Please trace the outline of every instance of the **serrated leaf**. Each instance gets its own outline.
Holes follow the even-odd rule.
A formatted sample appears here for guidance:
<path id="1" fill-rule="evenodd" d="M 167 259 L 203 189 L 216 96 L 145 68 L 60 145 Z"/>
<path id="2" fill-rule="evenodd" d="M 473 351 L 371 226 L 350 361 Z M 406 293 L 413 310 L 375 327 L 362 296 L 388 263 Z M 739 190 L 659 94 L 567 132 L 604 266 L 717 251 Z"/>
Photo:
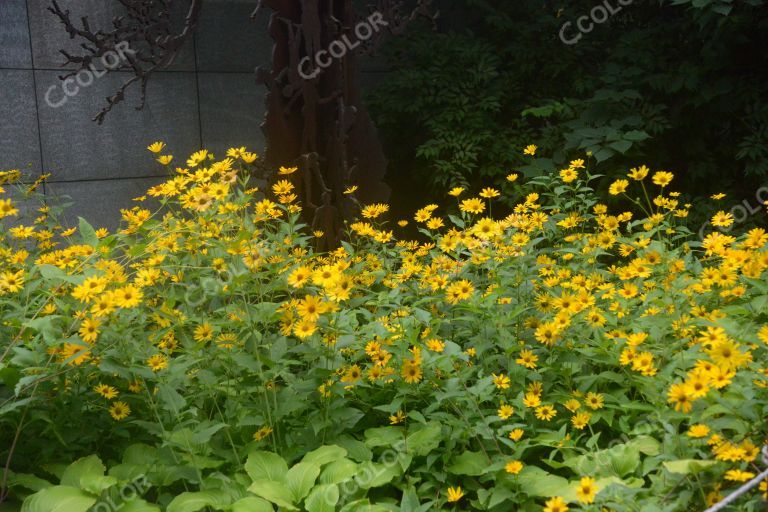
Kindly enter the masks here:
<path id="1" fill-rule="evenodd" d="M 78 230 L 82 238 L 84 243 L 93 247 L 97 247 L 99 244 L 99 240 L 95 230 L 84 218 L 78 216 Z"/>
<path id="2" fill-rule="evenodd" d="M 451 473 L 461 475 L 478 476 L 485 473 L 490 463 L 487 457 L 481 452 L 466 451 L 453 459 L 453 462 L 447 470 Z"/>

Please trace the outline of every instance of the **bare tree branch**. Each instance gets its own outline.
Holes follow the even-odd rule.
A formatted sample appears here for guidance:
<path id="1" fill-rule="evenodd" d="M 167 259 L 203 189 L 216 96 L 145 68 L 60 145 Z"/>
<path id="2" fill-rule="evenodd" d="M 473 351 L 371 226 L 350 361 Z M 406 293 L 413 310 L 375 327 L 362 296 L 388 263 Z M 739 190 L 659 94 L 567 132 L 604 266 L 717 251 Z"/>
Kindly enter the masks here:
<path id="1" fill-rule="evenodd" d="M 114 17 L 110 31 L 92 29 L 86 15 L 81 18 L 79 27 L 72 21 L 69 10 L 62 10 L 57 1 L 53 0 L 48 10 L 55 15 L 64 26 L 71 39 L 79 38 L 85 40 L 79 45 L 85 52 L 80 55 L 73 55 L 64 50 L 60 50 L 66 59 L 63 65 L 76 64 L 79 68 L 59 77 L 62 81 L 84 70 L 89 70 L 101 64 L 106 72 L 127 71 L 133 74 L 114 94 L 106 98 L 107 104 L 93 119 L 100 125 L 113 107 L 125 99 L 126 90 L 135 82 L 140 82 L 140 102 L 136 109 L 140 110 L 146 105 L 146 90 L 149 79 L 154 72 L 168 68 L 174 61 L 180 50 L 193 33 L 200 16 L 202 0 L 191 0 L 184 19 L 179 22 L 180 30 L 175 26 L 172 8 L 175 0 L 115 0 L 126 10 L 124 15 Z M 110 65 L 106 65 L 105 56 L 116 58 Z"/>

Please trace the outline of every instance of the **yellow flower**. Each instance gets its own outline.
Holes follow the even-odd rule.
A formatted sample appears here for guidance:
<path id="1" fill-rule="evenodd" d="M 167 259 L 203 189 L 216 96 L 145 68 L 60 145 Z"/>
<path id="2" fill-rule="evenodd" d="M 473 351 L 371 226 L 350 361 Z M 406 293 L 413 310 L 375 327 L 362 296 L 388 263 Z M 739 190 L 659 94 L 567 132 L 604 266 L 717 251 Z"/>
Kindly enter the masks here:
<path id="1" fill-rule="evenodd" d="M 630 169 L 628 176 L 633 180 L 640 181 L 644 179 L 649 173 L 649 169 L 644 165 L 638 168 L 634 168 Z"/>
<path id="2" fill-rule="evenodd" d="M 457 197 L 463 193 L 465 189 L 462 187 L 454 187 L 447 193 L 453 197 Z"/>
<path id="3" fill-rule="evenodd" d="M 289 175 L 297 171 L 299 167 L 287 167 L 281 166 L 279 169 L 279 174 L 282 175 Z"/>
<path id="4" fill-rule="evenodd" d="M 154 153 L 158 153 L 163 150 L 166 146 L 164 142 L 158 141 L 157 141 L 148 146 L 147 148 L 150 152 Z"/>
<path id="5" fill-rule="evenodd" d="M 513 460 L 508 462 L 505 466 L 505 472 L 516 475 L 523 469 L 523 463 L 518 460 Z"/>
<path id="6" fill-rule="evenodd" d="M 662 187 L 666 186 L 673 180 L 674 176 L 671 172 L 659 171 L 654 174 L 652 178 L 653 183 Z"/>
<path id="7" fill-rule="evenodd" d="M 302 320 L 295 325 L 293 331 L 296 336 L 301 339 L 307 338 L 313 334 L 317 330 L 317 326 L 315 322 L 308 318 Z"/>
<path id="8" fill-rule="evenodd" d="M 723 193 L 718 193 L 710 196 L 712 200 L 718 200 L 722 199 L 727 195 Z"/>
<path id="9" fill-rule="evenodd" d="M 470 281 L 464 279 L 451 284 L 447 287 L 446 291 L 447 301 L 452 304 L 455 304 L 462 300 L 465 300 L 471 297 L 474 291 L 474 287 Z"/>
<path id="10" fill-rule="evenodd" d="M 516 428 L 509 432 L 508 436 L 510 440 L 515 441 L 515 442 L 520 440 L 524 434 L 523 430 L 519 428 Z"/>
<path id="11" fill-rule="evenodd" d="M 694 438 L 699 438 L 706 437 L 710 431 L 709 427 L 703 424 L 695 424 L 690 427 L 686 434 L 688 436 Z"/>
<path id="12" fill-rule="evenodd" d="M 173 159 L 173 155 L 161 155 L 156 159 L 160 164 L 164 165 L 168 165 Z"/>
<path id="13" fill-rule="evenodd" d="M 451 503 L 459 501 L 465 494 L 461 487 L 457 486 L 458 487 L 449 487 L 447 491 L 447 501 Z"/>
<path id="14" fill-rule="evenodd" d="M 582 477 L 576 489 L 576 494 L 578 501 L 584 504 L 590 504 L 594 502 L 595 496 L 598 491 L 598 489 L 595 483 L 595 479 L 590 477 Z"/>
<path id="15" fill-rule="evenodd" d="M 505 420 L 511 417 L 514 413 L 514 408 L 507 404 L 503 404 L 497 409 L 497 414 L 500 418 Z"/>
<path id="16" fill-rule="evenodd" d="M 525 147 L 523 153 L 526 155 L 534 156 L 538 148 L 536 145 L 531 144 Z"/>
<path id="17" fill-rule="evenodd" d="M 510 386 L 511 381 L 510 381 L 509 377 L 503 374 L 497 375 L 492 373 L 492 378 L 493 382 L 497 389 L 508 389 Z"/>
<path id="18" fill-rule="evenodd" d="M 613 195 L 617 195 L 625 192 L 629 184 L 628 180 L 620 179 L 615 181 L 610 185 L 609 190 L 609 194 Z"/>
<path id="19" fill-rule="evenodd" d="M 94 387 L 94 391 L 98 394 L 108 399 L 112 399 L 118 396 L 118 390 L 112 386 L 101 383 Z"/>
<path id="20" fill-rule="evenodd" d="M 517 180 L 519 176 L 517 173 L 511 173 L 506 176 L 506 180 L 510 182 L 513 182 Z"/>
<path id="21" fill-rule="evenodd" d="M 500 196 L 500 192 L 497 190 L 493 188 L 487 187 L 489 188 L 485 188 L 480 192 L 479 196 L 487 199 L 491 199 Z"/>
<path id="22" fill-rule="evenodd" d="M 266 426 L 263 426 L 253 434 L 253 439 L 256 441 L 260 441 L 262 440 L 271 434 L 273 430 L 271 427 L 264 425 Z"/>
<path id="23" fill-rule="evenodd" d="M 390 416 L 389 418 L 390 422 L 390 425 L 396 425 L 401 423 L 405 421 L 406 417 L 405 413 L 401 410 L 397 410 L 395 414 Z"/>
<path id="24" fill-rule="evenodd" d="M 588 425 L 591 418 L 591 413 L 586 412 L 582 412 L 574 415 L 571 419 L 571 423 L 573 427 L 579 430 L 582 430 Z"/>
<path id="25" fill-rule="evenodd" d="M 465 213 L 478 214 L 482 213 L 485 209 L 485 203 L 481 199 L 477 198 L 471 198 L 462 201 L 459 206 L 460 210 Z"/>
<path id="26" fill-rule="evenodd" d="M 530 369 L 535 369 L 537 366 L 538 357 L 530 350 L 525 349 L 520 352 L 519 356 L 516 360 L 516 363 Z"/>
<path id="27" fill-rule="evenodd" d="M 213 338 L 213 328 L 209 323 L 205 322 L 196 327 L 194 331 L 193 338 L 196 341 L 201 343 L 209 341 Z"/>
<path id="28" fill-rule="evenodd" d="M 539 420 L 549 421 L 557 415 L 557 412 L 553 406 L 549 405 L 541 405 L 535 408 L 535 415 Z"/>
<path id="29" fill-rule="evenodd" d="M 17 293 L 23 289 L 24 281 L 24 271 L 22 270 L 15 272 L 6 272 L 0 273 L 0 296 L 1 296 L 7 293 Z"/>
<path id="30" fill-rule="evenodd" d="M 727 213 L 723 211 L 719 211 L 711 218 L 711 224 L 716 227 L 728 227 L 732 225 L 734 221 L 734 217 L 731 213 Z"/>
<path id="31" fill-rule="evenodd" d="M 350 186 L 346 188 L 343 192 L 343 194 L 348 195 L 352 194 L 359 189 L 357 185 L 353 185 L 355 186 Z"/>
<path id="32" fill-rule="evenodd" d="M 585 396 L 585 404 L 592 409 L 595 410 L 602 408 L 604 405 L 604 398 L 602 394 L 590 392 Z"/>
<path id="33" fill-rule="evenodd" d="M 288 194 L 294 189 L 294 185 L 287 180 L 280 180 L 272 186 L 272 190 L 274 194 L 278 196 Z"/>
<path id="34" fill-rule="evenodd" d="M 123 420 L 130 415 L 131 411 L 130 407 L 125 403 L 121 401 L 118 401 L 113 403 L 109 409 L 109 413 L 114 420 L 119 421 Z"/>
<path id="35" fill-rule="evenodd" d="M 99 329 L 101 322 L 96 319 L 86 318 L 82 323 L 78 333 L 83 341 L 90 344 L 94 343 L 100 333 Z"/>
<path id="36" fill-rule="evenodd" d="M 256 153 L 252 153 L 250 152 L 246 151 L 239 157 L 243 159 L 243 163 L 244 162 L 248 164 L 251 164 L 256 161 L 256 159 L 260 157 Z"/>
<path id="37" fill-rule="evenodd" d="M 743 482 L 747 481 L 755 477 L 755 474 L 751 472 L 743 471 L 737 469 L 733 469 L 725 472 L 725 479 L 730 481 Z"/>
<path id="38" fill-rule="evenodd" d="M 569 183 L 575 181 L 578 177 L 578 172 L 573 168 L 569 168 L 561 170 L 559 174 L 564 183 Z"/>
<path id="39" fill-rule="evenodd" d="M 168 359 L 165 355 L 159 354 L 155 354 L 146 360 L 147 365 L 152 371 L 157 372 L 168 367 Z"/>
<path id="40" fill-rule="evenodd" d="M 546 501 L 542 512 L 568 512 L 569 508 L 566 502 L 560 496 L 556 496 Z"/>

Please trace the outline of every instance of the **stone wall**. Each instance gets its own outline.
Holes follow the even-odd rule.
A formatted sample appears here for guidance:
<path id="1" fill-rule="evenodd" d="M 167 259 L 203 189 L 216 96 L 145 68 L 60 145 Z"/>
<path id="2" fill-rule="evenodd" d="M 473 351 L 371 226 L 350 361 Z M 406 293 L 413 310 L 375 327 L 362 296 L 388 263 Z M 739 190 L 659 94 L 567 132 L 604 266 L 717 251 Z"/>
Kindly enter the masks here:
<path id="1" fill-rule="evenodd" d="M 46 172 L 52 175 L 44 189 L 46 196 L 70 196 L 73 204 L 64 220 L 70 224 L 81 215 L 97 227 L 117 227 L 120 208 L 133 206 L 132 200 L 164 176 L 166 171 L 144 148 L 154 140 L 164 140 L 178 160 L 202 146 L 220 154 L 229 146 L 246 146 L 261 152 L 265 143 L 260 127 L 264 112 L 264 88 L 255 84 L 254 67 L 269 65 L 272 43 L 268 35 L 266 14 L 254 22 L 249 18 L 258 0 L 204 0 L 202 17 L 193 40 L 168 70 L 157 73 L 150 81 L 147 105 L 141 112 L 134 109 L 138 102 L 137 87 L 131 87 L 127 100 L 110 111 L 101 127 L 91 120 L 129 73 L 108 73 L 70 97 L 64 96 L 58 76 L 62 73 L 60 48 L 77 51 L 78 41 L 70 40 L 59 20 L 47 10 L 50 0 L 0 0 L 0 170 L 21 169 L 29 181 Z M 71 10 L 73 21 L 87 13 L 92 27 L 109 27 L 119 2 L 112 0 L 58 0 L 62 8 Z M 373 63 L 363 83 L 376 82 L 379 75 Z"/>

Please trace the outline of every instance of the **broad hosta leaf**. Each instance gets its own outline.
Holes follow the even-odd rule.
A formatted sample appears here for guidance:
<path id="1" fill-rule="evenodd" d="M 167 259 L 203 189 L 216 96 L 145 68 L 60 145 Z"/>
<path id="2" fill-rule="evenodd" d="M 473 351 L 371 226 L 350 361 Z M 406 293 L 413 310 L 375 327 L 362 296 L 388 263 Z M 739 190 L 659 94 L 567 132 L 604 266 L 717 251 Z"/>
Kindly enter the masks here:
<path id="1" fill-rule="evenodd" d="M 42 490 L 26 498 L 21 508 L 21 512 L 85 512 L 96 503 L 97 498 L 75 487 L 62 485 L 59 485 Z"/>
<path id="2" fill-rule="evenodd" d="M 283 508 L 290 510 L 298 510 L 293 503 L 293 495 L 290 489 L 283 483 L 277 481 L 264 479 L 260 479 L 254 481 L 248 489 L 251 492 Z"/>
<path id="3" fill-rule="evenodd" d="M 85 475 L 80 478 L 80 488 L 92 494 L 99 495 L 103 491 L 114 485 L 118 482 L 117 478 L 109 476 Z"/>
<path id="4" fill-rule="evenodd" d="M 308 462 L 315 463 L 321 466 L 342 459 L 347 455 L 347 450 L 337 445 L 331 445 L 327 446 L 322 446 L 308 453 L 303 457 L 302 462 Z"/>
<path id="5" fill-rule="evenodd" d="M 211 507 L 218 510 L 228 506 L 231 502 L 231 498 L 229 494 L 219 490 L 207 490 L 198 492 L 186 492 L 179 495 L 174 498 L 167 507 L 166 512 L 196 512 L 206 507 Z"/>
<path id="6" fill-rule="evenodd" d="M 324 484 L 337 484 L 347 480 L 355 475 L 358 469 L 358 465 L 349 459 L 341 459 L 326 466 L 323 470 L 320 476 L 320 482 Z"/>
<path id="7" fill-rule="evenodd" d="M 121 505 L 118 512 L 161 512 L 161 509 L 156 505 L 147 503 L 144 499 L 134 499 Z M 92 512 L 98 512 L 96 510 Z"/>
<path id="8" fill-rule="evenodd" d="M 255 497 L 246 497 L 232 504 L 231 512 L 273 512 L 273 506 L 267 501 L 261 498 Z"/>
<path id="9" fill-rule="evenodd" d="M 293 496 L 295 502 L 300 502 L 309 492 L 312 488 L 320 472 L 320 465 L 312 462 L 300 462 L 289 469 L 285 477 L 286 483 Z"/>
<path id="10" fill-rule="evenodd" d="M 335 512 L 340 495 L 338 486 L 334 485 L 319 485 L 312 490 L 305 501 L 304 507 L 309 512 Z"/>
<path id="11" fill-rule="evenodd" d="M 288 471 L 288 466 L 284 459 L 275 453 L 263 451 L 254 451 L 249 454 L 245 467 L 246 472 L 254 480 L 263 480 L 284 481 L 286 475 Z"/>
<path id="12" fill-rule="evenodd" d="M 106 468 L 101 461 L 96 455 L 91 455 L 80 459 L 69 465 L 64 471 L 61 478 L 61 485 L 81 488 L 81 479 L 84 477 L 100 477 L 104 475 Z"/>

